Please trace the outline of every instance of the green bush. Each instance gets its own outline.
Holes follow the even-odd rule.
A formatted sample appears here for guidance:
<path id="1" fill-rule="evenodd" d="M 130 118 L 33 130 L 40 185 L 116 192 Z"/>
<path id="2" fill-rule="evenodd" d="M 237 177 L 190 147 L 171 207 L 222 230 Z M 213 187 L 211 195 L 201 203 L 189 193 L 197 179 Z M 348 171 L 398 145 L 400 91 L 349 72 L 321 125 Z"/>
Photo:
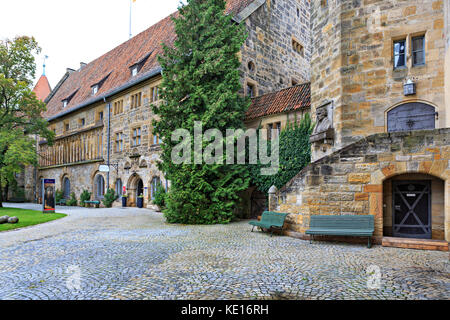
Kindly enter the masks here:
<path id="1" fill-rule="evenodd" d="M 111 208 L 113 203 L 118 197 L 114 189 L 108 189 L 105 195 L 104 194 L 104 198 L 102 201 L 106 208 Z"/>
<path id="2" fill-rule="evenodd" d="M 77 206 L 78 202 L 76 198 L 76 196 L 74 192 L 71 193 L 71 198 L 66 202 L 67 206 Z"/>
<path id="3" fill-rule="evenodd" d="M 80 196 L 81 207 L 82 205 L 84 208 L 85 204 L 84 201 L 89 201 L 91 199 L 91 195 L 92 193 L 87 190 L 83 190 L 83 191 Z"/>
<path id="4" fill-rule="evenodd" d="M 161 208 L 164 208 L 165 206 L 166 198 L 167 194 L 166 191 L 162 185 L 159 185 L 156 190 L 155 195 L 153 201 L 154 204 Z"/>
<path id="5" fill-rule="evenodd" d="M 56 202 L 58 203 L 63 199 L 64 195 L 63 191 L 61 190 L 56 190 L 55 195 Z"/>

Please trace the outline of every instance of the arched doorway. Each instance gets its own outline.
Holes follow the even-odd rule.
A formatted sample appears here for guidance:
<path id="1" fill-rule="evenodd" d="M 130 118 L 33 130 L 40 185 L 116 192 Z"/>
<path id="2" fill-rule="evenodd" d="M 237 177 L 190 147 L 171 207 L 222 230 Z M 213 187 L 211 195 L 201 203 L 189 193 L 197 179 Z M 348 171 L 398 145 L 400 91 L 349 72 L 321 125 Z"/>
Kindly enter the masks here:
<path id="1" fill-rule="evenodd" d="M 408 173 L 395 176 L 383 182 L 383 223 L 384 235 L 393 237 L 444 240 L 445 236 L 445 186 L 444 181 L 438 178 L 427 174 L 415 173 Z"/>
<path id="2" fill-rule="evenodd" d="M 143 195 L 144 195 L 144 186 L 143 182 L 141 178 L 138 174 L 133 174 L 129 179 L 127 184 L 128 206 L 133 207 L 137 206 L 137 202 L 138 196 Z"/>
<path id="3" fill-rule="evenodd" d="M 65 177 L 63 180 L 63 196 L 65 199 L 69 199 L 70 197 L 70 191 L 71 187 L 70 185 L 70 181 L 68 177 Z"/>
<path id="4" fill-rule="evenodd" d="M 428 104 L 420 102 L 412 102 L 408 103 L 405 103 L 395 107 L 387 112 L 387 128 L 388 132 L 405 131 L 435 129 L 436 112 L 434 107 Z"/>
<path id="5" fill-rule="evenodd" d="M 95 197 L 98 201 L 99 200 L 104 198 L 105 190 L 105 181 L 103 176 L 99 174 L 95 177 L 94 184 Z"/>
<path id="6" fill-rule="evenodd" d="M 268 209 L 267 196 L 263 193 L 257 189 L 256 189 L 252 192 L 251 199 L 251 207 L 250 211 L 251 215 L 250 218 L 252 219 L 256 219 L 257 217 L 262 215 L 262 213 Z"/>

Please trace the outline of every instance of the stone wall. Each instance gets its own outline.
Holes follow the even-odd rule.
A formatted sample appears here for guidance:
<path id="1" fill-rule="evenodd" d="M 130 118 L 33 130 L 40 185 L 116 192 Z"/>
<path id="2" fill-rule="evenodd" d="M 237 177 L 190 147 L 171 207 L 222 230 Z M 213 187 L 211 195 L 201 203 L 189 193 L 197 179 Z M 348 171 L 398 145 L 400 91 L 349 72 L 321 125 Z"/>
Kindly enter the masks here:
<path id="1" fill-rule="evenodd" d="M 432 105 L 439 114 L 436 124 L 436 128 L 450 127 L 448 105 L 445 100 L 443 59 L 445 55 L 444 0 L 385 0 L 373 1 L 351 0 L 312 1 L 311 25 L 313 38 L 311 65 L 312 71 L 312 115 L 317 108 L 327 102 L 331 102 L 333 106 L 334 143 L 316 144 L 313 150 L 313 158 L 317 159 L 372 134 L 386 132 L 386 112 L 400 103 L 420 101 Z M 425 54 L 426 64 L 422 66 L 412 66 L 411 37 L 425 34 Z M 393 67 L 393 41 L 406 38 L 407 56 L 407 67 L 395 71 Z M 403 96 L 403 83 L 409 78 L 417 83 L 417 93 L 412 96 Z"/>
<path id="2" fill-rule="evenodd" d="M 433 225 L 433 237 L 438 238 L 444 237 L 444 229 L 446 241 L 450 241 L 450 129 L 442 129 L 395 133 L 385 133 L 372 135 L 342 149 L 311 164 L 303 170 L 284 187 L 278 193 L 278 200 L 277 211 L 291 213 L 288 217 L 287 223 L 288 227 L 287 234 L 302 237 L 309 227 L 310 215 L 375 215 L 375 236 L 379 238 L 383 236 L 384 220 L 383 222 L 384 208 L 387 204 L 383 202 L 383 182 L 397 175 L 416 173 L 425 174 L 438 179 L 444 184 L 444 188 L 441 192 L 443 199 L 435 201 L 445 203 L 442 207 L 446 214 L 437 212 L 435 216 L 446 215 L 439 226 Z"/>
<path id="3" fill-rule="evenodd" d="M 248 37 L 240 53 L 242 63 L 240 68 L 242 88 L 245 88 L 247 80 L 256 84 L 259 96 L 292 86 L 292 79 L 299 83 L 308 82 L 310 78 L 310 58 L 311 54 L 310 47 L 310 0 L 291 0 L 275 1 L 267 0 L 265 4 L 260 7 L 245 20 Z M 293 38 L 303 46 L 304 50 L 303 56 L 293 50 L 292 43 Z M 255 67 L 254 71 L 249 70 L 248 65 L 250 61 L 254 63 Z"/>

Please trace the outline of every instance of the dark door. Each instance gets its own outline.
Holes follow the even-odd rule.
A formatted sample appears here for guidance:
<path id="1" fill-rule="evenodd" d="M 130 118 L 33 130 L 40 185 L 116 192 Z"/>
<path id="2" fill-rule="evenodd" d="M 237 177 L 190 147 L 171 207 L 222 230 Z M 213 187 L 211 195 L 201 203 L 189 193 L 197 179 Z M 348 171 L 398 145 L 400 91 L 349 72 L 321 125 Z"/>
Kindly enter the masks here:
<path id="1" fill-rule="evenodd" d="M 431 229 L 431 181 L 393 181 L 393 237 L 399 237 L 414 238 L 431 239 L 432 234 Z"/>
<path id="2" fill-rule="evenodd" d="M 434 107 L 430 105 L 418 102 L 411 103 L 406 103 L 399 106 L 389 111 L 387 115 L 387 122 L 388 132 L 403 131 L 421 130 L 430 129 L 435 129 L 435 123 L 436 113 Z"/>
<path id="3" fill-rule="evenodd" d="M 70 180 L 67 178 L 65 178 L 64 181 L 64 197 L 65 199 L 69 199 L 70 197 Z"/>
<path id="4" fill-rule="evenodd" d="M 251 217 L 249 218 L 255 219 L 259 216 L 261 216 L 263 212 L 267 210 L 268 209 L 267 204 L 267 199 L 266 195 L 258 190 L 254 190 L 251 197 Z"/>
<path id="5" fill-rule="evenodd" d="M 139 196 L 143 195 L 143 181 L 141 180 L 139 180 L 137 187 L 137 196 Z"/>

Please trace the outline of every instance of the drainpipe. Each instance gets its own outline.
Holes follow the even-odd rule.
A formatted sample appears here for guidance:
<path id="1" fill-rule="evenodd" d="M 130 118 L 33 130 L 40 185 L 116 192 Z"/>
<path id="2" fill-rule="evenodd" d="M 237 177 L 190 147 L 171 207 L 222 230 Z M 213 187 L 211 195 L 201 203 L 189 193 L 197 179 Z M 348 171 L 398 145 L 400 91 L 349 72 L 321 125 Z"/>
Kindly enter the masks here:
<path id="1" fill-rule="evenodd" d="M 103 98 L 104 102 L 105 102 L 108 109 L 108 116 L 107 135 L 107 163 L 108 169 L 110 169 L 110 126 L 111 112 L 110 103 L 107 103 L 106 98 Z M 107 171 L 107 191 L 110 187 L 110 170 Z"/>

